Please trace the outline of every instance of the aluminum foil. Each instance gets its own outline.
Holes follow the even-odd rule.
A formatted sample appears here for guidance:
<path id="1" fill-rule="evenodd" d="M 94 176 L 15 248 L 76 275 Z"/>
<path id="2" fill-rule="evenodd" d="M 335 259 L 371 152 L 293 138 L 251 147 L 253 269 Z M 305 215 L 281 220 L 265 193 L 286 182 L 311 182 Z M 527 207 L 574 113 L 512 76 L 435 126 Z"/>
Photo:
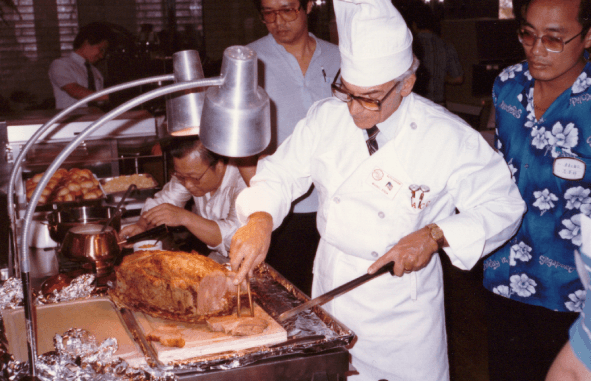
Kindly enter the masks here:
<path id="1" fill-rule="evenodd" d="M 20 279 L 12 278 L 8 278 L 0 288 L 0 309 L 4 309 L 8 308 L 13 309 L 17 308 L 18 306 L 22 306 L 23 300 L 23 294 L 22 283 Z"/>
<path id="2" fill-rule="evenodd" d="M 36 364 L 37 376 L 41 381 L 86 381 L 95 380 L 102 381 L 131 380 L 172 381 L 177 378 L 170 372 L 152 369 L 140 369 L 129 367 L 125 361 L 113 356 L 117 349 L 117 340 L 111 337 L 99 344 L 94 336 L 81 329 L 70 329 L 62 335 L 55 335 L 54 340 L 55 351 L 49 352 L 38 357 Z M 3 374 L 9 380 L 18 379 L 29 374 L 28 363 L 15 362 L 10 357 L 3 367 Z"/>
<path id="3" fill-rule="evenodd" d="M 53 290 L 53 292 L 47 295 L 43 295 L 41 291 L 36 299 L 36 304 L 40 305 L 52 303 L 64 302 L 74 300 L 91 296 L 95 288 L 94 281 L 96 277 L 92 274 L 84 274 L 72 280 L 70 284 L 60 290 Z"/>

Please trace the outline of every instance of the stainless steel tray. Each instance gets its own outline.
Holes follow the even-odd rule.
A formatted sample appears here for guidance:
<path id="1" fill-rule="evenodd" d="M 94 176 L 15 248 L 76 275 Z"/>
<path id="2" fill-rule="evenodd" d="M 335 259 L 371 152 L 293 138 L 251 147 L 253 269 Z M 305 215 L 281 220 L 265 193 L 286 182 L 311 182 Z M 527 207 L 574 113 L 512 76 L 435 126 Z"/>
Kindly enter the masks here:
<path id="1" fill-rule="evenodd" d="M 139 188 L 131 195 L 126 199 L 131 200 L 144 200 L 150 197 L 153 197 L 155 193 L 162 189 L 158 184 L 158 182 L 154 179 L 152 175 L 145 173 L 139 175 L 148 177 L 157 185 L 149 188 Z M 109 203 L 116 203 L 120 201 L 124 194 L 126 190 L 121 191 L 113 192 L 105 192 L 106 196 L 106 201 Z M 123 176 L 118 176 L 98 179 L 100 184 L 102 187 L 108 182 L 114 179 L 121 178 L 130 177 L 130 175 L 121 175 Z"/>
<path id="2" fill-rule="evenodd" d="M 43 204 L 38 204 L 35 209 L 36 212 L 43 212 L 55 210 L 60 210 L 68 208 L 72 208 L 86 206 L 101 206 L 103 202 L 108 198 L 101 184 L 99 179 L 93 173 L 93 175 L 99 182 L 98 186 L 101 191 L 103 195 L 99 198 L 87 200 L 81 200 L 61 202 L 50 202 Z"/>

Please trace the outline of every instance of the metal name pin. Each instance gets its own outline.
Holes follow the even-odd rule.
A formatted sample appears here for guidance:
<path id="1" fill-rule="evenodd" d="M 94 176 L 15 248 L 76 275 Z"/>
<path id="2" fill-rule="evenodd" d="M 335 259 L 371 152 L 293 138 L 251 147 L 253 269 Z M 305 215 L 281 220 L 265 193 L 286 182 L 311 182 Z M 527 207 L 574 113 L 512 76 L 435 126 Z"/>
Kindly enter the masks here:
<path id="1" fill-rule="evenodd" d="M 429 192 L 430 190 L 430 188 L 429 187 L 425 185 L 421 185 L 420 187 L 421 193 L 422 191 L 419 201 L 418 208 L 421 209 L 422 209 L 422 201 L 424 197 L 425 193 Z M 426 207 L 426 204 L 425 205 Z"/>
<path id="2" fill-rule="evenodd" d="M 420 188 L 419 186 L 415 184 L 411 184 L 409 187 L 412 193 L 411 196 L 411 206 L 414 208 L 416 208 L 415 198 L 416 196 L 416 190 L 417 192 Z"/>

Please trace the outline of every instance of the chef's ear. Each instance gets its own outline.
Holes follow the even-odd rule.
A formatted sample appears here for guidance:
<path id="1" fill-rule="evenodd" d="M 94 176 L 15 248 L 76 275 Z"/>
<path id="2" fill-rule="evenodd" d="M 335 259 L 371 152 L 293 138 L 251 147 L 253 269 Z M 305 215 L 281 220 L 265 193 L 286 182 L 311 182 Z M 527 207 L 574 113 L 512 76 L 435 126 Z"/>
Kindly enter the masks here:
<path id="1" fill-rule="evenodd" d="M 311 0 L 309 0 L 306 5 L 306 14 L 309 15 L 312 10 L 313 5 L 313 1 Z"/>
<path id="2" fill-rule="evenodd" d="M 400 91 L 401 96 L 403 97 L 407 96 L 411 93 L 413 88 L 416 81 L 416 74 L 413 73 L 408 77 L 404 80 L 404 82 Z"/>

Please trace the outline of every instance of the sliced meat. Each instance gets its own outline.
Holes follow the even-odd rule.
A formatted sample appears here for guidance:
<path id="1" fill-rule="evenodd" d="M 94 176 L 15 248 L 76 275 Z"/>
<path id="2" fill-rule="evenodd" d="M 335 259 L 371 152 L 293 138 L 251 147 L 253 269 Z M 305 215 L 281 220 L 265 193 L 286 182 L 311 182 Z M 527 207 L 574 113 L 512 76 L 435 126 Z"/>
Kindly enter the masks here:
<path id="1" fill-rule="evenodd" d="M 256 317 L 242 317 L 238 318 L 235 314 L 228 316 L 211 318 L 207 320 L 207 325 L 209 329 L 215 332 L 223 332 L 229 335 L 236 336 L 249 336 L 262 333 L 268 327 L 268 323 L 266 320 Z"/>
<path id="2" fill-rule="evenodd" d="M 214 271 L 204 276 L 199 285 L 197 299 L 197 313 L 201 315 L 209 315 L 225 309 L 227 305 L 227 301 L 224 297 L 229 291 L 226 273 L 219 271 Z"/>
<path id="3" fill-rule="evenodd" d="M 147 340 L 152 341 L 156 341 L 165 346 L 170 347 L 177 347 L 181 348 L 185 346 L 185 341 L 180 330 L 175 326 L 162 326 L 146 335 Z"/>

